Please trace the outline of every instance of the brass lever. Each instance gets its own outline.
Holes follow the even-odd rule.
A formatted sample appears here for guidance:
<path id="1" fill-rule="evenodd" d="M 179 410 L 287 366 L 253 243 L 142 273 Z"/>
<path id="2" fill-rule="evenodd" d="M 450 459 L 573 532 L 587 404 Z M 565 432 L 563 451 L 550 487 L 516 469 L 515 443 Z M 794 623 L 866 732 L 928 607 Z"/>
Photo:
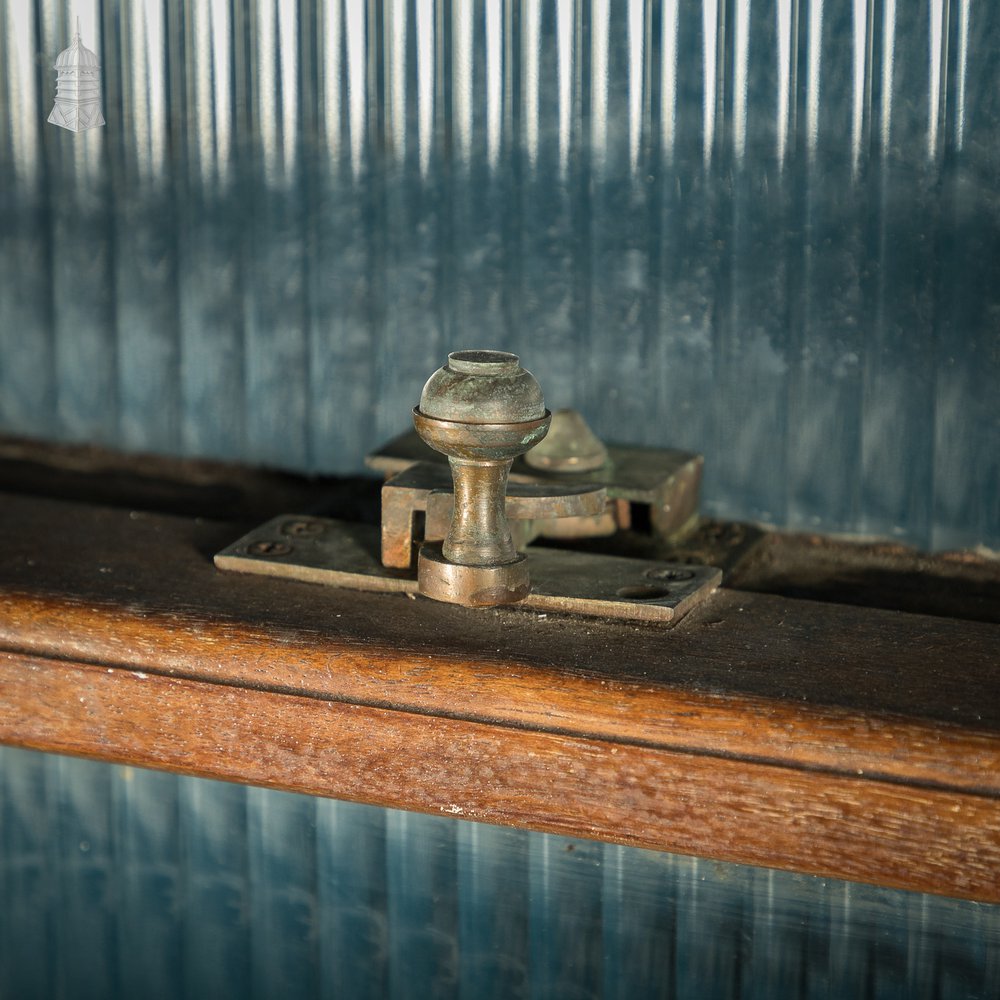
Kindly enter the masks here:
<path id="1" fill-rule="evenodd" d="M 383 566 L 407 570 L 413 563 L 415 542 L 421 541 L 443 541 L 452 522 L 454 511 L 453 481 L 448 467 L 428 462 L 418 462 L 389 478 L 382 487 L 381 504 L 381 557 Z M 599 520 L 605 518 L 609 502 L 606 486 L 586 484 L 561 486 L 507 480 L 505 510 L 514 545 L 520 552 L 535 537 L 538 524 L 566 518 Z M 416 538 L 415 521 L 422 512 L 424 516 L 422 538 Z"/>

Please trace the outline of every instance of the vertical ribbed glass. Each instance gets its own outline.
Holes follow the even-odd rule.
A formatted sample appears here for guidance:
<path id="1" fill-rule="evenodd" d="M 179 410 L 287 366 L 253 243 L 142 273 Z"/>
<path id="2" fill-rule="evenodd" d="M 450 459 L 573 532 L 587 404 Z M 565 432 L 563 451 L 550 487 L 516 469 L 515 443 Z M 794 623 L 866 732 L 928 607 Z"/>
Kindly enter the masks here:
<path id="1" fill-rule="evenodd" d="M 209 997 L 216 1000 L 294 996 L 298 998 L 598 998 L 714 1000 L 883 997 L 992 998 L 1000 994 L 1000 907 L 715 862 L 327 800 L 0 748 L 0 997 Z"/>
<path id="2" fill-rule="evenodd" d="M 246 392 L 244 382 L 244 291 L 247 281 L 244 262 L 250 247 L 246 234 L 247 190 L 236 170 L 244 158 L 235 143 L 238 127 L 248 121 L 245 48 L 234 43 L 245 28 L 245 4 L 200 2 L 166 5 L 168 53 L 186 52 L 184 59 L 170 58 L 170 107 L 184 109 L 172 116 L 171 140 L 176 143 L 173 175 L 177 196 L 175 220 L 170 230 L 176 235 L 178 356 L 177 395 L 181 430 L 176 448 L 184 453 L 238 455 L 246 451 Z"/>
<path id="3" fill-rule="evenodd" d="M 985 0 L 601 0 L 549 3 L 538 0 L 256 0 L 248 4 L 209 0 L 11 0 L 0 14 L 0 427 L 8 432 L 175 453 L 214 455 L 302 470 L 354 471 L 368 449 L 405 427 L 423 381 L 451 348 L 487 346 L 518 351 L 556 405 L 576 405 L 608 439 L 692 448 L 707 454 L 706 510 L 794 526 L 893 535 L 930 547 L 1000 543 L 1000 200 L 994 184 L 1000 162 L 1000 7 Z M 107 127 L 75 135 L 44 124 L 56 80 L 51 66 L 76 16 L 102 64 Z"/>
<path id="4" fill-rule="evenodd" d="M 111 776 L 110 799 L 114 848 L 112 854 L 114 891 L 110 895 L 116 923 L 115 947 L 119 992 L 126 996 L 142 996 L 151 1000 L 170 1000 L 183 992 L 184 942 L 178 914 L 186 898 L 183 877 L 183 854 L 180 800 L 182 785 L 170 774 L 139 771 L 131 767 L 107 768 Z M 156 942 L 154 947 L 138 947 L 137 941 Z"/>

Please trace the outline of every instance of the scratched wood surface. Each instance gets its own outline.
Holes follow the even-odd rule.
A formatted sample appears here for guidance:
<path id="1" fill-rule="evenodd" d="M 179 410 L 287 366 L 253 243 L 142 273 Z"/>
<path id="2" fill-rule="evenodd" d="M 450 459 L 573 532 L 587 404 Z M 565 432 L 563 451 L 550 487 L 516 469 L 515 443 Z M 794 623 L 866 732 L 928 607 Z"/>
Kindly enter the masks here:
<path id="1" fill-rule="evenodd" d="M 1000 627 L 988 624 L 726 590 L 672 631 L 509 610 L 480 613 L 396 595 L 371 595 L 219 573 L 210 558 L 240 527 L 218 522 L 6 495 L 0 505 L 0 650 L 0 737 L 4 742 L 391 805 L 1000 902 L 1000 702 L 996 672 Z"/>

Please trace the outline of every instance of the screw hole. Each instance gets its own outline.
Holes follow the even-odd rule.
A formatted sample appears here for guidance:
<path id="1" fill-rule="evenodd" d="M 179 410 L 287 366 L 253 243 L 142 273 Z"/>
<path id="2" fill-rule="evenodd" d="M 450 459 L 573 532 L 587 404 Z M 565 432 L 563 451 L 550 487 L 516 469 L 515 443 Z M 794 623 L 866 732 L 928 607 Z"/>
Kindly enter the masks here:
<path id="1" fill-rule="evenodd" d="M 290 554 L 292 550 L 292 546 L 286 542 L 264 540 L 255 542 L 248 546 L 247 552 L 252 555 L 264 555 L 277 556 Z"/>
<path id="2" fill-rule="evenodd" d="M 621 587 L 615 592 L 619 598 L 636 601 L 648 601 L 660 599 L 670 596 L 670 590 L 665 587 L 646 584 Z"/>
<path id="3" fill-rule="evenodd" d="M 648 570 L 645 574 L 647 578 L 656 580 L 676 582 L 687 581 L 693 579 L 695 575 L 694 571 L 685 569 L 668 568 Z"/>
<path id="4" fill-rule="evenodd" d="M 321 534 L 324 529 L 323 524 L 315 521 L 300 521 L 287 522 L 282 528 L 282 533 L 293 536 L 313 536 Z"/>

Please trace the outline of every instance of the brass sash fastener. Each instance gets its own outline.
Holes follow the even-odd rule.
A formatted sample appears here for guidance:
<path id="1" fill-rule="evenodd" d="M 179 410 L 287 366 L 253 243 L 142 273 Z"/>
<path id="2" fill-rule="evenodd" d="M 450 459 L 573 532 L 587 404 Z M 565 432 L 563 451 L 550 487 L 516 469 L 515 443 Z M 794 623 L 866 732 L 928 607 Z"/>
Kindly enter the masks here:
<path id="1" fill-rule="evenodd" d="M 369 457 L 369 465 L 383 473 L 380 541 L 366 525 L 284 514 L 215 555 L 218 568 L 297 579 L 368 591 L 405 592 L 469 607 L 516 605 L 539 611 L 557 611 L 649 621 L 674 622 L 718 587 L 722 573 L 713 567 L 684 565 L 528 544 L 540 539 L 575 540 L 611 535 L 638 526 L 667 541 L 681 536 L 696 523 L 702 456 L 672 450 L 603 445 L 575 410 L 547 411 L 538 381 L 513 354 L 489 349 L 449 353 L 447 362 L 427 380 L 413 414 L 414 431 L 393 440 Z"/>

